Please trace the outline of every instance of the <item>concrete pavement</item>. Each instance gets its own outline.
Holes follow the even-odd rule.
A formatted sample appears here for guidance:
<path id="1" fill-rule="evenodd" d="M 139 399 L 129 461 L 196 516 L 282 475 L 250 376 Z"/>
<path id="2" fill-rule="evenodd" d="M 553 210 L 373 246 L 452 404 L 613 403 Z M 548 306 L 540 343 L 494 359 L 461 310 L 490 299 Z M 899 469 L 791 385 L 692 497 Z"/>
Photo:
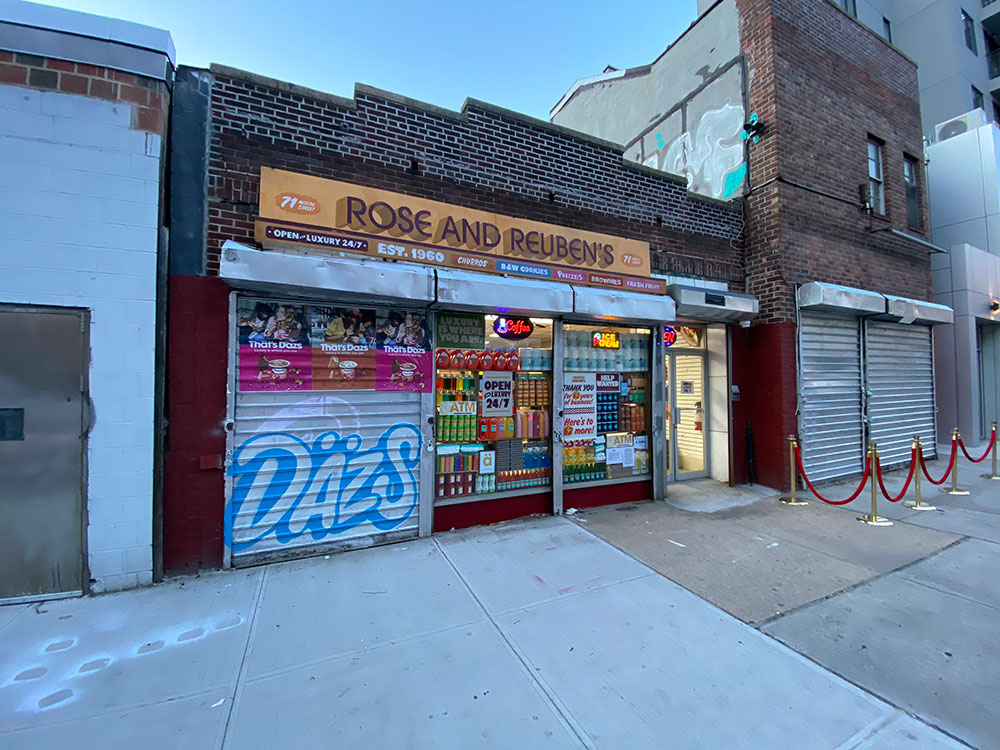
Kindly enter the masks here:
<path id="1" fill-rule="evenodd" d="M 959 744 L 701 599 L 566 519 L 546 518 L 443 535 L 427 540 L 169 582 L 147 590 L 0 609 L 0 746 L 13 749 L 65 746 L 172 748 L 364 747 L 823 748 L 955 748 Z"/>
<path id="2" fill-rule="evenodd" d="M 981 748 L 1000 748 L 1000 709 L 995 702 L 1000 662 L 1000 595 L 995 573 L 1000 567 L 1000 483 L 980 476 L 990 461 L 976 466 L 961 458 L 958 481 L 971 495 L 947 496 L 925 480 L 922 499 L 939 507 L 933 511 L 917 511 L 879 499 L 878 514 L 894 519 L 893 527 L 876 527 L 858 523 L 856 518 L 870 511 L 870 491 L 848 506 L 829 506 L 802 492 L 811 504 L 792 508 L 776 502 L 777 493 L 760 492 L 758 500 L 747 503 L 747 488 L 732 496 L 726 489 L 709 481 L 688 483 L 666 503 L 606 507 L 575 516 L 586 528 L 687 588 L 774 637 L 823 666 L 969 744 Z M 857 481 L 822 486 L 819 490 L 833 500 L 851 495 Z M 900 489 L 906 473 L 897 471 L 885 476 L 890 492 Z M 940 459 L 929 466 L 933 477 L 941 477 L 947 465 Z"/>

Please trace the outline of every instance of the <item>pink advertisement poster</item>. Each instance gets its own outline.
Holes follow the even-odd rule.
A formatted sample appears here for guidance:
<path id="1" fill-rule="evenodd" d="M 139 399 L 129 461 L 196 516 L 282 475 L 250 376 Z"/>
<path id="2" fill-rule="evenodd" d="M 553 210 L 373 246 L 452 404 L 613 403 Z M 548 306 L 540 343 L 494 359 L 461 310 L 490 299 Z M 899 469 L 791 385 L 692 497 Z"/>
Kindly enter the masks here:
<path id="1" fill-rule="evenodd" d="M 430 325 L 424 313 L 392 309 L 379 311 L 376 329 L 376 339 L 377 343 L 375 385 L 376 391 L 388 391 L 433 392 L 433 346 Z"/>
<path id="2" fill-rule="evenodd" d="M 241 301 L 237 311 L 239 344 L 239 390 L 244 391 L 287 391 L 312 390 L 312 350 L 310 346 L 306 310 L 303 306 L 261 301 Z"/>
<path id="3" fill-rule="evenodd" d="M 376 356 L 376 366 L 375 389 L 379 391 L 396 391 L 431 392 L 433 385 L 433 357 L 431 352 L 410 351 L 403 348 L 395 348 L 391 350 L 378 350 Z"/>

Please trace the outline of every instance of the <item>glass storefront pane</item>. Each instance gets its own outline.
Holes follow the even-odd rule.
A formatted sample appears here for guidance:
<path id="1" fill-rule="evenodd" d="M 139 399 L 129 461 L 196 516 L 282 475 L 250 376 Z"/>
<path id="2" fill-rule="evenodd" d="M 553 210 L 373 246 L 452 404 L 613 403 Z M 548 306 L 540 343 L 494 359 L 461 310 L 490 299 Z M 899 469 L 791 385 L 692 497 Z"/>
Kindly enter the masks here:
<path id="1" fill-rule="evenodd" d="M 530 493 L 552 486 L 551 434 L 552 416 L 552 320 L 463 313 L 438 313 L 440 336 L 436 356 L 436 460 L 435 497 L 437 501 L 467 496 L 479 496 L 511 491 Z"/>
<path id="2" fill-rule="evenodd" d="M 565 324 L 563 474 L 565 484 L 648 476 L 650 472 L 650 448 L 649 437 L 651 394 L 650 360 L 652 339 L 650 329 L 614 326 Z"/>

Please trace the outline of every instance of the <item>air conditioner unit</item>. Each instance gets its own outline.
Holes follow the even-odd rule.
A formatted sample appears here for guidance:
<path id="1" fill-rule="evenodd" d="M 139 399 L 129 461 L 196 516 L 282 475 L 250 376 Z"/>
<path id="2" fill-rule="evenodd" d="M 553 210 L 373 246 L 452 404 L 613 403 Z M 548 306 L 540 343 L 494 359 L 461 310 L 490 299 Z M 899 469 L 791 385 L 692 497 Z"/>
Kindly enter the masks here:
<path id="1" fill-rule="evenodd" d="M 978 108 L 936 126 L 935 131 L 936 141 L 940 142 L 961 134 L 970 131 L 987 124 L 986 112 L 982 109 Z"/>

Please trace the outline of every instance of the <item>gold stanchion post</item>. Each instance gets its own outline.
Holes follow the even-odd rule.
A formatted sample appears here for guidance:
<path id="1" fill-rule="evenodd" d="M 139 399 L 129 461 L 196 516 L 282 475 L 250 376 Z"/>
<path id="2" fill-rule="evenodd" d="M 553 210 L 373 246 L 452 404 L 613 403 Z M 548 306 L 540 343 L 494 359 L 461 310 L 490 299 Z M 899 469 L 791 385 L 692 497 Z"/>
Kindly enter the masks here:
<path id="1" fill-rule="evenodd" d="M 917 464 L 914 468 L 915 496 L 915 501 L 903 501 L 903 506 L 916 510 L 936 510 L 936 506 L 922 503 L 922 494 L 921 487 L 922 471 L 920 466 L 920 462 L 922 454 L 922 444 L 919 436 L 914 436 L 913 445 L 917 452 L 916 457 Z"/>
<path id="2" fill-rule="evenodd" d="M 868 453 L 868 456 L 871 462 L 871 475 L 870 479 L 872 487 L 871 492 L 871 513 L 858 518 L 858 520 L 868 525 L 879 526 L 890 526 L 894 523 L 877 515 L 877 500 L 879 489 L 877 475 L 877 465 L 878 459 L 877 444 L 871 443 Z"/>
<path id="3" fill-rule="evenodd" d="M 983 474 L 982 477 L 987 479 L 996 480 L 1000 480 L 1000 475 L 998 475 L 997 439 L 997 421 L 993 421 L 992 426 L 992 436 L 993 440 L 992 457 L 992 474 Z"/>
<path id="4" fill-rule="evenodd" d="M 949 495 L 958 496 L 970 495 L 969 491 L 958 488 L 958 467 L 960 462 L 957 454 L 958 448 L 956 444 L 953 448 L 956 453 L 956 457 L 952 472 L 952 481 L 950 489 L 941 488 L 941 491 Z M 953 431 L 952 439 L 953 443 L 957 443 L 960 439 L 960 433 L 957 427 Z"/>
<path id="5" fill-rule="evenodd" d="M 796 496 L 796 490 L 797 478 L 795 454 L 797 446 L 797 439 L 795 435 L 788 435 L 789 447 L 790 483 L 790 496 L 778 498 L 779 500 L 787 505 L 799 506 L 808 504 L 807 501 L 798 500 Z"/>

